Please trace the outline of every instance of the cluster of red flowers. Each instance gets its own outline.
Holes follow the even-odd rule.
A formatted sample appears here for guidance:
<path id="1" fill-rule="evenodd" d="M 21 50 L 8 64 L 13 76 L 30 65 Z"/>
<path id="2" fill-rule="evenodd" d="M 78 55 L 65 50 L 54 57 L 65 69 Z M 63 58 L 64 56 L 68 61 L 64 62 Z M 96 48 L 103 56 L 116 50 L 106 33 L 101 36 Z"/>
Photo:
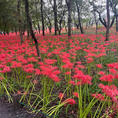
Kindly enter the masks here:
<path id="1" fill-rule="evenodd" d="M 31 41 L 25 38 L 23 44 L 21 45 L 20 41 L 20 37 L 14 33 L 10 33 L 9 35 L 0 35 L 0 73 L 4 74 L 10 72 L 16 68 L 20 68 L 23 72 L 25 72 L 27 76 L 25 77 L 30 78 L 34 75 L 42 75 L 42 76 L 52 80 L 55 82 L 59 82 L 63 79 L 59 75 L 64 73 L 64 74 L 72 76 L 70 77 L 69 83 L 75 86 L 83 85 L 87 84 L 91 85 L 94 83 L 92 82 L 93 76 L 86 72 L 87 68 L 92 62 L 92 65 L 100 76 L 102 76 L 98 79 L 101 80 L 101 83 L 107 82 L 111 84 L 116 79 L 118 79 L 118 62 L 109 64 L 107 64 L 108 71 L 107 75 L 105 71 L 103 71 L 104 67 L 104 66 L 101 61 L 101 57 L 107 56 L 106 55 L 106 51 L 112 51 L 116 52 L 118 50 L 114 49 L 108 50 L 107 48 L 110 44 L 114 42 L 113 38 L 115 38 L 112 36 L 110 41 L 105 43 L 103 43 L 105 39 L 104 36 L 100 35 L 77 35 L 73 35 L 70 40 L 69 38 L 70 47 L 68 50 L 68 42 L 67 37 L 66 35 L 58 36 L 46 36 L 44 37 L 40 36 L 40 40 L 38 40 L 39 44 L 39 48 L 41 53 L 42 59 L 43 57 L 42 62 L 39 62 L 37 56 L 36 50 L 34 45 L 32 45 Z M 118 90 L 116 86 L 114 85 L 110 86 L 101 84 L 99 84 L 100 89 L 101 88 L 103 93 L 111 98 L 114 102 L 118 102 L 117 95 L 118 97 Z M 100 100 L 104 100 L 104 96 L 100 94 L 93 94 L 91 95 Z M 69 98 L 64 101 L 64 102 L 70 104 L 74 104 L 76 103 L 74 99 Z M 79 98 L 79 93 L 75 92 L 73 92 L 73 96 Z M 62 99 L 64 95 L 60 93 L 59 97 Z M 37 82 L 35 79 L 33 82 L 35 85 Z M 2 77 L 0 77 L 0 81 L 1 80 L 5 79 Z M 36 33 L 37 38 L 39 37 L 38 33 L 37 35 Z"/>

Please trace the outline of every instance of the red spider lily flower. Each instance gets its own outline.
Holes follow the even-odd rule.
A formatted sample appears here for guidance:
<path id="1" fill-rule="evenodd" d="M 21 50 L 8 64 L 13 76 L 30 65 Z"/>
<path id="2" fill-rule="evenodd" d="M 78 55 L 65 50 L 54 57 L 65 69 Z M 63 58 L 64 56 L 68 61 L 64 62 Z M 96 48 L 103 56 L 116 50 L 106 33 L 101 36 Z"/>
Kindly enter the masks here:
<path id="1" fill-rule="evenodd" d="M 36 70 L 33 68 L 24 68 L 23 70 L 28 73 L 32 73 Z"/>
<path id="2" fill-rule="evenodd" d="M 36 75 L 40 75 L 41 73 L 40 69 L 35 69 L 35 73 Z"/>
<path id="3" fill-rule="evenodd" d="M 96 64 L 96 67 L 101 68 L 102 68 L 102 64 Z"/>
<path id="4" fill-rule="evenodd" d="M 112 99 L 112 101 L 115 101 L 113 102 L 118 103 L 118 97 L 117 99 L 118 94 L 118 90 L 116 86 L 115 88 L 115 84 L 113 87 L 113 85 L 111 86 L 100 84 L 99 83 L 99 88 L 101 88 L 103 93 L 104 93 Z"/>
<path id="5" fill-rule="evenodd" d="M 15 68 L 22 67 L 22 64 L 15 61 L 12 61 L 12 65 L 11 68 Z"/>
<path id="6" fill-rule="evenodd" d="M 75 71 L 77 74 L 73 76 L 75 80 L 76 79 L 80 81 L 77 82 L 77 85 L 83 84 L 87 84 L 91 85 L 92 83 L 91 84 L 92 79 L 91 76 L 87 75 L 84 75 L 84 73 L 82 71 L 78 70 Z"/>
<path id="7" fill-rule="evenodd" d="M 110 68 L 118 69 L 118 63 L 114 63 L 110 64 L 108 64 L 106 65 Z"/>
<path id="8" fill-rule="evenodd" d="M 89 63 L 93 62 L 93 58 L 89 58 L 91 57 L 87 58 L 87 63 Z"/>
<path id="9" fill-rule="evenodd" d="M 63 102 L 67 104 L 73 105 L 76 104 L 75 100 L 71 98 L 69 98 L 64 101 Z"/>
<path id="10" fill-rule="evenodd" d="M 79 65 L 83 64 L 79 61 L 75 63 L 79 64 L 77 65 Z"/>
<path id="11" fill-rule="evenodd" d="M 103 75 L 105 75 L 105 72 L 101 71 L 99 72 L 98 73 L 98 74 Z"/>
<path id="12" fill-rule="evenodd" d="M 52 80 L 56 82 L 60 82 L 60 80 L 58 76 L 54 74 L 52 74 L 48 76 L 52 79 Z"/>
<path id="13" fill-rule="evenodd" d="M 115 74 L 114 77 L 114 79 L 118 79 L 118 74 Z"/>
<path id="14" fill-rule="evenodd" d="M 31 62 L 37 62 L 38 60 L 33 57 L 30 57 L 26 59 L 28 60 L 26 61 Z"/>
<path id="15" fill-rule="evenodd" d="M 66 75 L 70 75 L 72 73 L 70 72 L 65 72 Z"/>
<path id="16" fill-rule="evenodd" d="M 101 100 L 99 101 L 104 101 L 105 99 L 103 95 L 101 94 L 95 93 L 97 94 L 93 94 L 90 96 L 96 97 L 94 98 Z"/>
<path id="17" fill-rule="evenodd" d="M 73 63 L 72 63 L 68 61 L 69 62 L 65 62 L 67 63 L 61 67 L 67 69 L 72 69 L 73 67 Z"/>
<path id="18" fill-rule="evenodd" d="M 22 94 L 26 95 L 29 93 L 25 92 Z"/>
<path id="19" fill-rule="evenodd" d="M 77 92 L 73 92 L 73 95 L 78 98 L 79 98 L 79 94 Z"/>
<path id="20" fill-rule="evenodd" d="M 70 84 L 75 85 L 76 85 L 75 81 L 71 81 L 73 80 L 69 81 Z"/>
<path id="21" fill-rule="evenodd" d="M 38 80 L 33 80 L 33 84 L 38 84 Z"/>
<path id="22" fill-rule="evenodd" d="M 77 86 L 82 85 L 82 82 L 80 81 L 79 80 L 76 84 Z"/>
<path id="23" fill-rule="evenodd" d="M 59 96 L 58 96 L 61 100 L 64 96 L 64 94 L 63 93 L 59 93 Z"/>
<path id="24" fill-rule="evenodd" d="M 110 71 L 113 75 L 114 74 L 118 73 L 115 69 L 111 68 L 113 69 L 109 69 L 109 73 Z"/>
<path id="25" fill-rule="evenodd" d="M 33 76 L 29 75 L 25 77 L 27 78 L 27 79 L 32 77 Z"/>
<path id="26" fill-rule="evenodd" d="M 52 79 L 53 81 L 58 82 L 60 81 L 59 77 L 57 76 L 60 72 L 56 66 L 55 67 L 50 65 L 45 65 L 43 64 L 40 66 L 41 70 L 41 74 L 42 74 Z"/>
<path id="27" fill-rule="evenodd" d="M 28 62 L 24 57 L 20 55 L 20 56 L 17 57 L 17 60 L 20 62 L 22 62 L 22 64 L 27 64 Z"/>
<path id="28" fill-rule="evenodd" d="M 44 59 L 44 62 L 47 64 L 53 64 L 57 62 L 57 60 L 55 59 Z"/>
<path id="29" fill-rule="evenodd" d="M 0 80 L 4 80 L 4 78 L 2 77 L 0 77 Z"/>
<path id="30" fill-rule="evenodd" d="M 12 71 L 11 70 L 9 66 L 4 66 L 2 73 L 3 72 L 4 73 Z"/>
<path id="31" fill-rule="evenodd" d="M 114 76 L 110 74 L 108 75 L 104 75 L 98 79 L 102 80 L 100 81 L 112 82 L 114 78 Z"/>
<path id="32" fill-rule="evenodd" d="M 85 66 L 83 65 L 77 65 L 76 67 L 80 68 L 81 69 L 85 69 Z"/>
<path id="33" fill-rule="evenodd" d="M 21 93 L 21 91 L 18 90 L 17 93 L 19 96 Z"/>
<path id="34" fill-rule="evenodd" d="M 33 68 L 35 66 L 32 64 L 28 64 L 23 67 L 25 68 Z"/>

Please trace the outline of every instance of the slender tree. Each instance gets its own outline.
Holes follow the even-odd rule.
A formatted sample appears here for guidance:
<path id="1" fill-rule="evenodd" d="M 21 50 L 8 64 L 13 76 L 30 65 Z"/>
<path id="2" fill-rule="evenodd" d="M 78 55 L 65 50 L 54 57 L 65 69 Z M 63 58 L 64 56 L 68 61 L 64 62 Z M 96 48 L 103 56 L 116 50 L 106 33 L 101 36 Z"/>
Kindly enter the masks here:
<path id="1" fill-rule="evenodd" d="M 45 29 L 44 20 L 44 16 L 43 11 L 44 13 L 43 8 L 44 1 L 42 0 L 40 0 L 41 8 L 41 15 L 42 27 L 43 37 L 45 34 Z"/>
<path id="2" fill-rule="evenodd" d="M 110 5 L 114 14 L 115 14 L 116 22 L 116 32 L 118 32 L 118 7 L 117 9 L 118 4 L 118 0 L 110 0 Z"/>
<path id="3" fill-rule="evenodd" d="M 68 11 L 68 36 L 71 36 L 71 22 L 72 24 L 71 15 L 71 7 L 72 3 L 71 5 L 72 1 L 73 0 L 66 0 L 66 3 Z"/>
<path id="4" fill-rule="evenodd" d="M 21 45 L 23 42 L 23 38 L 22 27 L 22 23 L 20 11 L 21 0 L 17 0 L 17 7 L 18 15 L 18 19 L 19 31 L 21 41 Z"/>
<path id="5" fill-rule="evenodd" d="M 83 28 L 81 22 L 81 18 L 80 11 L 79 1 L 77 0 L 75 0 L 77 10 L 78 16 L 78 22 L 80 29 L 82 35 L 84 33 Z M 81 5 L 82 3 L 82 1 L 80 1 Z"/>
<path id="6" fill-rule="evenodd" d="M 58 28 L 57 21 L 57 5 L 56 0 L 53 0 L 54 4 L 53 8 L 54 14 L 54 21 L 55 31 L 55 35 L 57 35 Z"/>
<path id="7" fill-rule="evenodd" d="M 37 56 L 40 57 L 40 51 L 38 46 L 38 42 L 33 31 L 32 22 L 32 20 L 29 13 L 29 1 L 28 0 L 24 0 L 25 4 L 25 11 L 27 19 L 27 20 L 29 27 L 30 33 L 32 37 L 33 41 L 34 40 L 37 53 Z"/>
<path id="8" fill-rule="evenodd" d="M 95 6 L 94 1 L 94 0 L 92 2 L 88 2 L 92 5 L 93 10 L 91 11 L 93 14 L 96 27 L 96 35 L 98 31 L 98 22 L 96 12 L 97 7 Z"/>
<path id="9" fill-rule="evenodd" d="M 110 40 L 109 39 L 109 33 L 110 29 L 114 23 L 115 18 L 114 16 L 111 22 L 110 21 L 111 17 L 110 16 L 110 0 L 106 0 L 106 11 L 107 9 L 106 19 L 105 19 L 101 17 L 101 13 L 98 11 L 97 11 L 99 15 L 99 19 L 102 24 L 103 24 L 106 29 L 106 41 Z"/>

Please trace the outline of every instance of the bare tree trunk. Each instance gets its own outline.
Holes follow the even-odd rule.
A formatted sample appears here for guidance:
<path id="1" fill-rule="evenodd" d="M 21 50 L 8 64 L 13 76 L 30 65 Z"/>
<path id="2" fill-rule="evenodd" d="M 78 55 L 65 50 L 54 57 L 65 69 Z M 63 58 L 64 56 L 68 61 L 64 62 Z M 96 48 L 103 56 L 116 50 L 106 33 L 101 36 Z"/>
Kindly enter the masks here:
<path id="1" fill-rule="evenodd" d="M 71 36 L 71 21 L 72 23 L 71 16 L 71 0 L 66 0 L 66 2 L 68 10 L 68 36 Z"/>
<path id="2" fill-rule="evenodd" d="M 116 32 L 118 32 L 118 13 L 116 16 Z"/>
<path id="3" fill-rule="evenodd" d="M 32 37 L 33 41 L 34 40 L 37 53 L 37 56 L 40 57 L 40 51 L 38 45 L 39 47 L 38 42 L 33 31 L 32 22 L 29 12 L 29 1 L 28 0 L 24 0 L 25 2 L 25 9 L 27 20 L 29 27 L 30 33 Z"/>
<path id="4" fill-rule="evenodd" d="M 93 10 L 94 20 L 95 20 L 96 30 L 96 35 L 98 31 L 98 24 L 96 16 L 95 10 Z M 94 6 L 93 5 L 93 7 L 94 7 Z"/>
<path id="5" fill-rule="evenodd" d="M 78 16 L 78 22 L 80 29 L 82 35 L 84 33 L 83 28 L 81 23 L 80 10 L 78 5 L 78 1 L 76 0 L 76 4 Z"/>
<path id="6" fill-rule="evenodd" d="M 40 35 L 40 24 L 38 22 L 38 31 Z"/>
<path id="7" fill-rule="evenodd" d="M 4 23 L 4 31 L 3 29 L 4 33 L 5 35 L 7 25 L 8 24 Z"/>
<path id="8" fill-rule="evenodd" d="M 54 19 L 55 31 L 55 35 L 57 35 L 58 28 L 57 21 L 57 7 L 56 0 L 54 0 L 54 9 L 53 7 L 54 13 Z"/>
<path id="9" fill-rule="evenodd" d="M 20 13 L 20 8 L 21 0 L 18 0 L 17 3 L 17 7 L 18 15 L 18 19 L 19 31 L 21 41 L 21 45 L 23 43 L 23 39 L 22 28 L 21 29 L 22 25 L 22 22 L 20 16 L 21 18 Z"/>
<path id="10" fill-rule="evenodd" d="M 59 21 L 59 24 L 58 29 L 59 35 L 61 35 L 62 25 L 63 19 L 66 11 L 64 10 L 61 17 Z"/>
<path id="11" fill-rule="evenodd" d="M 49 24 L 48 28 L 51 35 L 52 29 L 52 24 L 50 19 L 48 15 L 46 15 L 48 19 Z"/>
<path id="12" fill-rule="evenodd" d="M 43 0 L 39 1 L 41 2 L 41 15 L 42 25 L 43 37 L 45 34 L 45 28 L 44 21 L 43 8 L 43 3 L 44 5 Z"/>
<path id="13" fill-rule="evenodd" d="M 106 3 L 107 15 L 107 23 L 106 27 L 107 25 L 106 30 L 106 41 L 110 40 L 109 39 L 109 35 L 110 23 L 110 12 L 109 7 L 110 3 L 109 5 L 109 0 L 106 0 L 107 4 Z"/>

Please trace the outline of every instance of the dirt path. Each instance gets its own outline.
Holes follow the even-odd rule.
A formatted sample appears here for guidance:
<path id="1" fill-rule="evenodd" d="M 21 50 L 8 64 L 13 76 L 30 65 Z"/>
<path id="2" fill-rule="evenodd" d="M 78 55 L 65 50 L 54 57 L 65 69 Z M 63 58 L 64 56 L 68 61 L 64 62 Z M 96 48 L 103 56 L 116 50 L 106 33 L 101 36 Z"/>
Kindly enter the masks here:
<path id="1" fill-rule="evenodd" d="M 0 102 L 0 118 L 14 118 L 15 115 L 14 112 L 9 111 L 11 110 L 8 106 L 7 104 L 4 104 Z"/>
<path id="2" fill-rule="evenodd" d="M 14 108 L 12 104 L 4 103 L 3 104 L 0 100 L 0 118 L 35 118 L 34 115 L 30 114 L 25 110 L 23 108 L 18 110 L 14 111 Z"/>

